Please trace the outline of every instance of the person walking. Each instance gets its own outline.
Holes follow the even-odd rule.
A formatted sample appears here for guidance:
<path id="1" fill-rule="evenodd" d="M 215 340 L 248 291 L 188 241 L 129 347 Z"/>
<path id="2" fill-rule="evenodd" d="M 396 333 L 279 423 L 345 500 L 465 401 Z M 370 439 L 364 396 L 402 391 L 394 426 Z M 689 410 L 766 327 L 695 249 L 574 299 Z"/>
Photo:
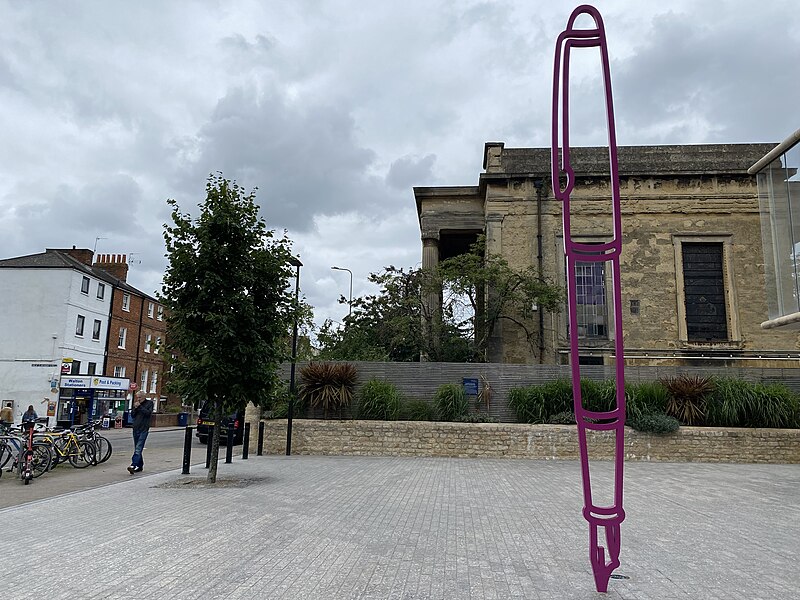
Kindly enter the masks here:
<path id="1" fill-rule="evenodd" d="M 133 419 L 133 430 L 134 452 L 132 456 L 132 463 L 127 469 L 130 474 L 142 471 L 144 463 L 142 454 L 147 436 L 148 436 L 151 418 L 154 408 L 153 402 L 146 398 L 145 392 L 141 391 L 136 392 L 134 399 L 132 415 Z"/>

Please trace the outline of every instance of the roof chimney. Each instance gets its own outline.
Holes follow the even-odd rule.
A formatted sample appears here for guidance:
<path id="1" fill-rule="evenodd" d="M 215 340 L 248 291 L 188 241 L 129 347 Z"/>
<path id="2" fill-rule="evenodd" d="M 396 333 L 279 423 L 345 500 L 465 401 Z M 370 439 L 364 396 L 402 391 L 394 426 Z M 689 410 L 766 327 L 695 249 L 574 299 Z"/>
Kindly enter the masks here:
<path id="1" fill-rule="evenodd" d="M 126 261 L 126 254 L 119 255 L 103 254 L 98 256 L 98 258 L 94 265 L 96 267 L 104 270 L 121 281 L 126 282 L 129 266 Z"/>
<path id="2" fill-rule="evenodd" d="M 82 263 L 89 266 L 92 266 L 93 251 L 89 249 L 78 249 L 73 244 L 72 248 L 62 249 L 55 249 L 47 248 L 46 252 L 57 252 L 71 256 Z"/>

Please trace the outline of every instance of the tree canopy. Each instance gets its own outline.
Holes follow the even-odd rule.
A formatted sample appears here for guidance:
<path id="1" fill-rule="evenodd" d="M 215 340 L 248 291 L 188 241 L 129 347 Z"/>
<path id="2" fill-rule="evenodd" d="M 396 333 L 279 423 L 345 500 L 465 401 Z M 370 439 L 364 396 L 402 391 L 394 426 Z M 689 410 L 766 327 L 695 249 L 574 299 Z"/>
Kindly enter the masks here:
<path id="1" fill-rule="evenodd" d="M 530 320 L 530 309 L 533 302 L 543 310 L 558 311 L 563 302 L 563 293 L 560 288 L 547 282 L 532 269 L 513 269 L 503 257 L 487 254 L 481 237 L 469 253 L 449 258 L 441 262 L 435 270 L 386 268 L 380 273 L 370 275 L 369 280 L 380 287 L 378 293 L 353 299 L 351 315 L 344 318 L 344 327 L 337 327 L 327 320 L 316 334 L 321 358 L 331 360 L 355 360 L 418 361 L 422 355 L 432 361 L 448 362 L 485 361 L 489 338 L 494 327 L 502 318 L 512 321 L 525 330 L 534 352 L 535 325 Z M 433 308 L 425 298 L 441 298 Z"/>
<path id="2" fill-rule="evenodd" d="M 213 175 L 207 180 L 205 201 L 200 204 L 200 216 L 196 219 L 181 211 L 176 201 L 170 198 L 172 224 L 165 224 L 164 231 L 168 262 L 161 299 L 167 308 L 168 347 L 177 356 L 169 381 L 172 389 L 196 404 L 208 402 L 215 422 L 251 401 L 259 403 L 268 397 L 276 384 L 278 364 L 286 358 L 286 336 L 293 318 L 294 296 L 290 283 L 294 276 L 291 266 L 291 243 L 285 236 L 278 239 L 259 216 L 254 191 L 249 193 L 220 175 Z M 220 427 L 215 427 L 209 481 L 215 481 Z"/>

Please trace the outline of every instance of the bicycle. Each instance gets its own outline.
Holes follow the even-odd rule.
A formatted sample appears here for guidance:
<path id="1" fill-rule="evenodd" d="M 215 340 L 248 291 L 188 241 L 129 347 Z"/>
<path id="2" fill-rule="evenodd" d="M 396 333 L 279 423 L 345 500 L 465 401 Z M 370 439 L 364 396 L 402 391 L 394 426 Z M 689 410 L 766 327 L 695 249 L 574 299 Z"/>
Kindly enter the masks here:
<path id="1" fill-rule="evenodd" d="M 50 469 L 52 457 L 48 445 L 33 440 L 33 430 L 31 426 L 27 436 L 23 435 L 21 430 L 5 427 L 0 434 L 0 476 L 8 463 L 13 460 L 12 465 L 8 472 L 17 471 L 20 477 L 26 485 L 34 478 L 39 477 Z"/>
<path id="2" fill-rule="evenodd" d="M 47 430 L 36 434 L 41 441 L 49 445 L 52 459 L 51 469 L 62 462 L 67 461 L 75 468 L 84 468 L 95 463 L 96 447 L 92 442 L 79 438 L 75 431 L 69 430 L 58 432 Z"/>
<path id="3" fill-rule="evenodd" d="M 79 427 L 74 427 L 74 430 L 81 440 L 86 440 L 95 445 L 95 465 L 105 462 L 111 457 L 113 449 L 111 443 L 107 438 L 96 432 L 96 428 L 100 425 L 100 421 L 95 421 Z"/>

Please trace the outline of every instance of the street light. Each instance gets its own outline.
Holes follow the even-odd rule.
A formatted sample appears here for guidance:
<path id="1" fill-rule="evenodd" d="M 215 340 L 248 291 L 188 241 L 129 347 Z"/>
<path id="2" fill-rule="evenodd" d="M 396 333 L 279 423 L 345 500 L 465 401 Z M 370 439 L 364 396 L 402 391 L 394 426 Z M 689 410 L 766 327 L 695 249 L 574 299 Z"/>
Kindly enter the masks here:
<path id="1" fill-rule="evenodd" d="M 350 284 L 349 307 L 349 315 L 352 316 L 352 297 L 353 279 L 353 275 L 351 270 L 346 268 L 337 267 L 336 265 L 331 267 L 332 270 L 347 271 L 350 276 Z"/>
<path id="2" fill-rule="evenodd" d="M 297 354 L 298 321 L 299 303 L 299 284 L 300 268 L 303 264 L 296 258 L 290 256 L 289 261 L 290 265 L 296 267 L 296 276 L 295 305 L 292 344 L 292 354 L 290 372 L 290 390 L 287 417 L 287 429 L 286 452 L 287 456 L 291 455 L 291 447 L 292 425 L 294 400 L 295 386 L 295 373 Z"/>

